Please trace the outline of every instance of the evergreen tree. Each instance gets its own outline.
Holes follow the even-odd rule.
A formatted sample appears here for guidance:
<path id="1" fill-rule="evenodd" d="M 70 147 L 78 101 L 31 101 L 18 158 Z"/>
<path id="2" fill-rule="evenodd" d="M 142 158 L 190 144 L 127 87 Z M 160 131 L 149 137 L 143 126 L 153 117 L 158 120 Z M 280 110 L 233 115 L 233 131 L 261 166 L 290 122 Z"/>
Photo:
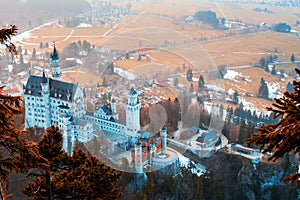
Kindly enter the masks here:
<path id="1" fill-rule="evenodd" d="M 274 54 L 273 56 L 273 60 L 276 61 L 278 61 L 279 57 L 278 54 Z"/>
<path id="2" fill-rule="evenodd" d="M 40 153 L 42 157 L 48 160 L 49 165 L 44 167 L 38 168 L 39 173 L 33 175 L 38 177 L 38 178 L 27 184 L 22 191 L 25 195 L 34 199 L 46 199 L 53 200 L 52 185 L 53 184 L 51 181 L 54 173 L 58 173 L 58 171 L 64 167 L 69 162 L 69 157 L 66 152 L 63 152 L 62 147 L 62 135 L 58 128 L 53 125 L 47 129 L 46 133 L 38 144 Z"/>
<path id="3" fill-rule="evenodd" d="M 177 77 L 176 79 L 175 77 L 174 82 L 174 86 L 177 86 L 179 82 Z"/>
<path id="4" fill-rule="evenodd" d="M 289 92 L 294 92 L 294 88 L 292 83 L 290 82 L 288 82 L 286 90 Z"/>
<path id="5" fill-rule="evenodd" d="M 218 69 L 220 77 L 221 78 L 223 79 L 225 74 L 227 73 L 227 68 L 226 64 L 222 64 L 218 66 Z"/>
<path id="6" fill-rule="evenodd" d="M 191 69 L 189 69 L 186 74 L 186 77 L 188 81 L 192 81 L 193 79 L 193 74 Z"/>
<path id="7" fill-rule="evenodd" d="M 141 61 L 141 55 L 139 53 L 137 61 Z"/>
<path id="8" fill-rule="evenodd" d="M 122 173 L 118 172 L 114 169 L 102 163 L 96 158 L 92 156 L 88 157 L 84 151 L 80 149 L 73 151 L 73 155 L 71 158 L 71 167 L 63 172 L 58 174 L 53 177 L 53 191 L 56 197 L 63 199 L 69 198 L 74 199 L 117 199 L 121 197 L 121 188 L 114 188 L 120 178 Z"/>
<path id="9" fill-rule="evenodd" d="M 239 138 L 238 142 L 240 143 L 238 144 L 244 144 L 244 141 L 246 137 L 245 138 L 246 128 L 246 124 L 244 120 L 243 119 L 240 125 Z"/>
<path id="10" fill-rule="evenodd" d="M 272 63 L 274 62 L 273 57 L 271 54 L 269 57 L 269 62 Z"/>
<path id="11" fill-rule="evenodd" d="M 202 21 L 203 23 L 210 24 L 214 28 L 218 28 L 219 24 L 219 21 L 217 17 L 215 12 L 211 11 L 200 11 L 196 12 L 194 16 L 196 20 Z"/>
<path id="12" fill-rule="evenodd" d="M 105 77 L 103 77 L 102 84 L 103 86 L 107 86 L 107 82 Z"/>
<path id="13" fill-rule="evenodd" d="M 22 54 L 22 47 L 20 46 L 18 46 L 17 54 L 18 52 L 18 54 Z"/>
<path id="14" fill-rule="evenodd" d="M 7 193 L 9 186 L 9 177 L 13 169 L 17 172 L 24 172 L 29 170 L 33 166 L 37 165 L 48 164 L 46 162 L 38 153 L 36 145 L 31 143 L 23 138 L 24 132 L 17 129 L 14 119 L 16 115 L 22 113 L 22 99 L 19 97 L 14 97 L 7 95 L 3 93 L 3 85 L 0 89 L 0 199 L 6 199 L 10 197 Z M 9 28 L 0 30 L 0 43 L 6 46 L 11 53 L 15 55 L 18 53 L 14 44 L 10 42 L 11 37 L 17 33 L 17 29 L 14 25 Z"/>
<path id="15" fill-rule="evenodd" d="M 42 157 L 48 160 L 49 165 L 44 166 L 37 168 L 36 172 L 28 174 L 39 178 L 37 178 L 27 184 L 22 191 L 26 196 L 32 199 L 113 199 L 118 199 L 121 195 L 120 188 L 115 188 L 116 185 L 122 173 L 102 163 L 93 156 L 88 156 L 83 150 L 79 149 L 74 150 L 72 157 L 62 150 L 62 135 L 58 128 L 53 125 L 46 130 L 46 133 L 38 144 L 40 153 Z"/>
<path id="16" fill-rule="evenodd" d="M 88 52 L 92 51 L 91 50 L 91 44 L 85 40 L 84 39 L 82 46 L 83 46 L 83 50 L 87 51 Z M 76 46 L 78 47 L 77 43 Z"/>
<path id="17" fill-rule="evenodd" d="M 34 48 L 33 48 L 31 60 L 35 61 L 37 57 L 36 53 L 36 49 Z"/>
<path id="18" fill-rule="evenodd" d="M 278 99 L 275 98 L 275 103 L 272 103 L 273 107 L 268 107 L 267 110 L 272 111 L 274 115 L 273 119 L 280 118 L 280 122 L 278 123 L 267 125 L 260 128 L 258 133 L 251 136 L 251 137 L 247 142 L 248 145 L 253 143 L 260 146 L 264 153 L 274 151 L 273 155 L 268 159 L 275 161 L 278 159 L 283 157 L 286 153 L 292 152 L 299 155 L 300 143 L 299 135 L 300 125 L 300 111 L 299 113 L 300 105 L 300 81 L 294 81 L 293 84 L 295 91 L 293 92 L 285 92 L 283 97 Z M 295 183 L 299 185 L 300 183 L 300 173 L 286 177 L 285 181 L 290 180 L 291 184 Z M 295 69 L 298 74 L 300 75 L 300 69 Z"/>
<path id="19" fill-rule="evenodd" d="M 194 89 L 193 84 L 191 84 L 189 90 L 190 93 L 194 92 Z"/>
<path id="20" fill-rule="evenodd" d="M 22 112 L 22 101 L 20 97 L 14 97 L 3 94 L 3 87 L 0 87 L 0 199 L 6 199 L 6 193 L 9 188 L 9 184 L 8 179 L 13 169 L 17 172 L 23 172 L 27 171 L 34 166 L 42 164 L 48 164 L 45 160 L 39 156 L 36 145 L 29 142 L 23 138 L 25 132 L 18 130 L 15 124 L 14 117 Z"/>
<path id="21" fill-rule="evenodd" d="M 266 99 L 270 98 L 268 97 L 269 95 L 268 86 L 264 79 L 262 77 L 261 79 L 261 84 L 258 91 L 258 97 L 264 98 Z"/>
<path id="22" fill-rule="evenodd" d="M 25 65 L 24 64 L 23 54 L 19 54 L 19 60 L 21 65 Z"/>
<path id="23" fill-rule="evenodd" d="M 245 130 L 245 135 L 243 143 L 244 143 L 245 139 L 246 139 L 250 138 L 253 133 L 254 133 L 255 129 L 255 127 L 253 123 L 249 122 L 248 123 Z"/>
<path id="24" fill-rule="evenodd" d="M 239 96 L 238 91 L 237 93 L 236 89 L 233 95 L 233 101 L 236 105 L 239 101 L 238 96 Z"/>
<path id="25" fill-rule="evenodd" d="M 202 75 L 200 75 L 198 83 L 198 90 L 204 89 L 205 87 L 204 83 L 205 85 L 204 80 L 204 79 Z"/>
<path id="26" fill-rule="evenodd" d="M 152 174 L 148 172 L 147 175 L 147 180 L 145 186 L 145 191 L 147 195 L 149 198 L 149 199 L 153 199 L 154 193 L 154 186 L 152 178 Z"/>
<path id="27" fill-rule="evenodd" d="M 291 62 L 295 62 L 295 57 L 294 52 L 291 56 Z"/>
<path id="28" fill-rule="evenodd" d="M 233 108 L 228 106 L 226 112 L 226 120 L 229 121 L 230 121 L 233 115 Z"/>
<path id="29" fill-rule="evenodd" d="M 279 24 L 275 24 L 274 27 L 273 27 L 275 31 L 280 32 L 286 33 L 290 32 L 291 28 L 291 26 L 285 23 L 277 23 Z"/>
<path id="30" fill-rule="evenodd" d="M 219 116 L 223 121 L 224 111 L 224 106 L 222 103 L 219 108 Z"/>
<path id="31" fill-rule="evenodd" d="M 268 67 L 268 62 L 266 58 L 267 57 L 261 57 L 259 61 L 259 63 L 261 67 L 261 68 L 266 69 L 267 65 Z"/>

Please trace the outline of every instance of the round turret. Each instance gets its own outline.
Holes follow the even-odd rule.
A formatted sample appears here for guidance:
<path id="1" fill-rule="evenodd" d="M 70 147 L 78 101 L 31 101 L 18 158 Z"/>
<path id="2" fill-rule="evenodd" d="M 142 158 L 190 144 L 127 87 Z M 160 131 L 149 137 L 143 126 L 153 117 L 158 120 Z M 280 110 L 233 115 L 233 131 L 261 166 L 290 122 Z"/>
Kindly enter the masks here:
<path id="1" fill-rule="evenodd" d="M 162 144 L 162 148 L 161 153 L 163 154 L 167 154 L 167 149 L 166 151 L 167 145 L 167 128 L 165 127 L 164 126 L 161 130 Z"/>
<path id="2" fill-rule="evenodd" d="M 142 146 L 140 142 L 137 142 L 135 145 L 135 166 L 136 170 L 138 173 L 142 173 L 143 172 L 142 159 Z"/>
<path id="3" fill-rule="evenodd" d="M 54 48 L 53 53 L 50 54 L 50 62 L 52 66 L 52 77 L 56 80 L 60 80 L 61 77 L 60 62 L 58 55 L 58 53 L 54 44 Z"/>

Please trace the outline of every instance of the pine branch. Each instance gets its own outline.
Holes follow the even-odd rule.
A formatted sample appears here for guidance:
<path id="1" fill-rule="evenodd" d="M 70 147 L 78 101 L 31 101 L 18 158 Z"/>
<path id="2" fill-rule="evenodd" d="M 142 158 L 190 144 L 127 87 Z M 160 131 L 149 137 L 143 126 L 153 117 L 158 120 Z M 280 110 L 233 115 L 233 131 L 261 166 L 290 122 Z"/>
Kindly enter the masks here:
<path id="1" fill-rule="evenodd" d="M 18 29 L 17 28 L 15 25 L 10 25 L 10 28 L 2 29 L 0 31 L 0 43 L 6 45 L 6 46 L 9 50 L 9 52 L 14 53 L 12 54 L 17 55 L 17 53 L 16 46 L 12 43 L 10 42 L 11 38 L 11 37 L 16 35 Z"/>
<path id="2" fill-rule="evenodd" d="M 259 130 L 257 134 L 252 135 L 249 139 L 246 140 L 247 145 L 254 144 L 260 146 L 260 150 L 264 153 L 270 152 L 274 152 L 272 156 L 268 160 L 276 161 L 277 159 L 281 159 L 286 153 L 292 152 L 295 154 L 299 154 L 300 150 L 300 81 L 293 81 L 294 92 L 285 92 L 283 97 L 278 99 L 274 99 L 275 103 L 272 104 L 272 107 L 267 107 L 267 111 L 272 111 L 274 114 L 273 119 L 280 118 L 281 120 L 276 124 L 271 124 L 266 126 L 262 126 Z M 300 184 L 300 174 L 296 174 L 288 177 L 283 181 L 289 181 L 293 184 Z M 300 75 L 300 69 L 295 69 L 298 74 Z"/>

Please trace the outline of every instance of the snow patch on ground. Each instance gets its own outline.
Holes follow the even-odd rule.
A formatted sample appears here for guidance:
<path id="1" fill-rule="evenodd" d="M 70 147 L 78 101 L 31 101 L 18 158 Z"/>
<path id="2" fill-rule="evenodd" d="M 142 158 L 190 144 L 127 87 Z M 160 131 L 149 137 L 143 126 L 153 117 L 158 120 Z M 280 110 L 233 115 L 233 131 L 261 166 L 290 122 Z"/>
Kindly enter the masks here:
<path id="1" fill-rule="evenodd" d="M 198 78 L 192 77 L 192 81 L 194 82 L 198 82 L 200 80 Z"/>
<path id="2" fill-rule="evenodd" d="M 231 87 L 227 92 L 228 95 L 233 95 L 235 92 Z"/>
<path id="3" fill-rule="evenodd" d="M 119 75 L 124 78 L 128 79 L 129 80 L 134 80 L 136 77 L 136 75 L 120 68 L 114 68 L 114 73 L 115 73 Z"/>
<path id="4" fill-rule="evenodd" d="M 272 83 L 270 83 L 266 82 L 268 87 L 269 97 L 268 95 L 269 99 L 280 98 L 284 95 L 279 91 L 280 86 L 278 82 Z"/>
<path id="5" fill-rule="evenodd" d="M 10 72 L 12 72 L 13 68 L 13 65 L 7 65 L 7 68 L 6 69 Z"/>
<path id="6" fill-rule="evenodd" d="M 241 76 L 241 74 L 233 70 L 227 70 L 227 73 L 222 77 L 225 79 L 234 80 L 236 76 L 239 76 L 237 75 Z"/>
<path id="7" fill-rule="evenodd" d="M 218 92 L 225 92 L 225 89 L 224 88 L 220 86 L 207 84 L 206 87 L 210 90 L 212 90 Z"/>
<path id="8" fill-rule="evenodd" d="M 31 38 L 32 36 L 31 32 L 32 32 L 46 26 L 48 26 L 55 22 L 56 21 L 51 21 L 53 22 L 49 22 L 42 25 L 34 28 L 30 30 L 24 32 L 13 37 L 12 36 L 12 41 L 13 43 L 20 42 L 25 39 L 27 38 Z"/>
<path id="9" fill-rule="evenodd" d="M 80 59 L 76 58 L 66 58 L 67 61 L 75 61 L 77 64 L 82 65 L 82 61 Z"/>
<path id="10" fill-rule="evenodd" d="M 93 26 L 91 24 L 81 23 L 76 27 L 79 28 L 89 28 Z"/>
<path id="11" fill-rule="evenodd" d="M 239 98 L 239 103 L 242 103 L 245 110 L 251 110 L 249 111 L 253 114 L 255 110 L 256 114 L 257 116 L 258 114 L 259 116 L 260 112 L 256 106 L 252 103 L 247 101 L 243 98 Z"/>
<path id="12" fill-rule="evenodd" d="M 242 79 L 245 83 L 246 85 L 248 81 L 249 82 L 253 82 L 252 81 L 249 76 L 245 76 L 241 73 L 237 72 L 233 70 L 230 70 L 228 69 L 226 74 L 224 75 L 223 79 L 226 80 L 231 80 L 235 82 L 240 82 L 240 81 L 235 79 L 238 77 L 241 77 Z"/>

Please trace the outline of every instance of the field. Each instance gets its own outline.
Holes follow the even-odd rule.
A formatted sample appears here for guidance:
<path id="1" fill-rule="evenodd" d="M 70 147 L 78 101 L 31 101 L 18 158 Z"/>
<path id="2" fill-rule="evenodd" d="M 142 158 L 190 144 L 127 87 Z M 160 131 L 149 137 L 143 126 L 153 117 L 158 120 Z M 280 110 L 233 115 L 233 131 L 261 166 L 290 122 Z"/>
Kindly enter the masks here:
<path id="1" fill-rule="evenodd" d="M 133 9 L 138 11 L 138 15 L 125 16 L 120 22 L 110 25 L 94 25 L 90 28 L 68 28 L 55 22 L 50 25 L 33 30 L 30 36 L 19 43 L 30 51 L 34 48 L 39 52 L 51 51 L 54 41 L 60 53 L 65 46 L 73 42 L 86 40 L 95 45 L 101 45 L 111 49 L 117 49 L 130 50 L 141 47 L 158 47 L 155 51 L 146 52 L 148 58 L 143 56 L 141 61 L 137 61 L 136 55 L 130 60 L 115 61 L 115 66 L 134 73 L 138 76 L 150 78 L 158 74 L 165 74 L 179 78 L 180 82 L 188 88 L 190 83 L 184 81 L 182 76 L 175 75 L 176 71 L 184 75 L 187 69 L 192 69 L 196 78 L 202 73 L 207 83 L 219 85 L 226 90 L 231 89 L 236 90 L 240 93 L 248 92 L 255 95 L 259 85 L 260 78 L 264 77 L 268 82 L 278 82 L 278 78 L 271 75 L 258 68 L 234 69 L 253 80 L 250 84 L 244 81 L 239 76 L 236 81 L 226 80 L 222 81 L 211 79 L 208 74 L 212 71 L 216 71 L 219 65 L 224 64 L 228 67 L 251 65 L 257 64 L 261 57 L 275 54 L 274 50 L 278 49 L 279 60 L 289 61 L 291 54 L 295 54 L 296 60 L 300 60 L 300 37 L 292 34 L 285 34 L 273 32 L 266 32 L 241 36 L 227 37 L 232 33 L 238 33 L 242 30 L 215 30 L 198 23 L 185 23 L 183 18 L 193 14 L 199 10 L 211 10 L 216 12 L 218 17 L 224 17 L 228 19 L 238 19 L 247 24 L 259 24 L 263 22 L 271 24 L 282 22 L 293 24 L 300 19 L 299 9 L 276 7 L 266 7 L 274 13 L 272 14 L 256 13 L 253 8 L 262 7 L 257 5 L 212 3 L 207 0 L 198 1 L 194 0 L 144 0 L 146 1 L 133 3 Z M 85 84 L 101 82 L 101 79 L 88 71 L 89 66 L 82 66 L 82 68 L 74 69 L 68 72 L 64 72 L 63 79 Z M 247 97 L 247 100 L 255 103 L 261 109 L 271 102 L 260 99 Z M 287 80 L 279 83 L 281 93 L 286 89 Z M 277 69 L 285 69 L 288 73 L 295 66 L 278 66 Z M 40 42 L 50 44 L 50 48 L 39 49 Z M 203 37 L 208 41 L 202 42 Z M 197 84 L 194 82 L 195 89 Z"/>
<path id="2" fill-rule="evenodd" d="M 102 81 L 101 77 L 98 77 L 94 75 L 94 74 L 83 68 L 79 67 L 78 68 L 74 68 L 70 70 L 62 70 L 62 78 L 64 81 L 76 83 L 80 84 L 81 86 L 88 85 L 94 85 L 98 83 L 102 83 Z"/>
<path id="3" fill-rule="evenodd" d="M 276 47 L 279 51 L 279 59 L 285 61 L 289 61 L 292 53 L 295 53 L 297 59 L 300 59 L 300 52 L 299 48 L 300 42 L 300 38 L 294 35 L 274 32 L 265 33 L 228 39 L 224 40 L 215 41 L 215 42 L 204 43 L 203 46 L 207 51 L 217 65 L 221 64 L 225 64 L 228 66 L 236 66 L 253 64 L 257 63 L 261 57 L 273 54 Z"/>
<path id="4" fill-rule="evenodd" d="M 154 14 L 167 15 L 177 17 L 188 16 L 193 14 L 198 11 L 204 11 L 211 10 L 217 13 L 217 17 L 222 17 L 233 20 L 237 19 L 241 20 L 245 23 L 250 24 L 259 24 L 263 22 L 270 24 L 281 22 L 286 22 L 290 24 L 295 24 L 296 20 L 299 19 L 299 9 L 293 8 L 279 7 L 264 5 L 255 5 L 224 3 L 219 2 L 217 3 L 210 2 L 209 0 L 187 0 L 146 0 L 139 3 L 133 4 L 133 8 L 136 10 Z M 271 14 L 258 13 L 253 10 L 256 8 L 266 8 L 274 13 Z"/>
<path id="5" fill-rule="evenodd" d="M 61 51 L 68 43 L 86 40 L 95 45 L 102 45 L 110 49 L 121 49 L 128 50 L 140 47 L 149 46 L 157 46 L 166 51 L 172 52 L 193 66 L 203 68 L 206 70 L 211 66 L 216 66 L 223 64 L 230 66 L 248 65 L 258 63 L 259 58 L 274 53 L 275 48 L 279 48 L 280 60 L 289 60 L 292 53 L 296 54 L 296 60 L 299 55 L 300 38 L 291 34 L 284 34 L 272 32 L 262 33 L 239 37 L 216 39 L 209 42 L 198 42 L 199 38 L 204 37 L 211 39 L 222 35 L 226 35 L 226 31 L 212 30 L 204 29 L 188 24 L 182 29 L 182 25 L 176 25 L 171 20 L 161 16 L 146 14 L 145 15 L 131 16 L 124 19 L 124 21 L 112 27 L 73 28 L 73 29 L 58 26 L 46 27 L 41 28 L 32 32 L 33 37 L 24 41 L 28 48 L 35 48 L 42 52 L 52 50 L 50 49 L 39 49 L 40 42 L 52 44 L 53 41 Z M 166 65 L 171 66 L 178 66 L 179 62 L 175 59 L 173 60 L 168 60 Z"/>

